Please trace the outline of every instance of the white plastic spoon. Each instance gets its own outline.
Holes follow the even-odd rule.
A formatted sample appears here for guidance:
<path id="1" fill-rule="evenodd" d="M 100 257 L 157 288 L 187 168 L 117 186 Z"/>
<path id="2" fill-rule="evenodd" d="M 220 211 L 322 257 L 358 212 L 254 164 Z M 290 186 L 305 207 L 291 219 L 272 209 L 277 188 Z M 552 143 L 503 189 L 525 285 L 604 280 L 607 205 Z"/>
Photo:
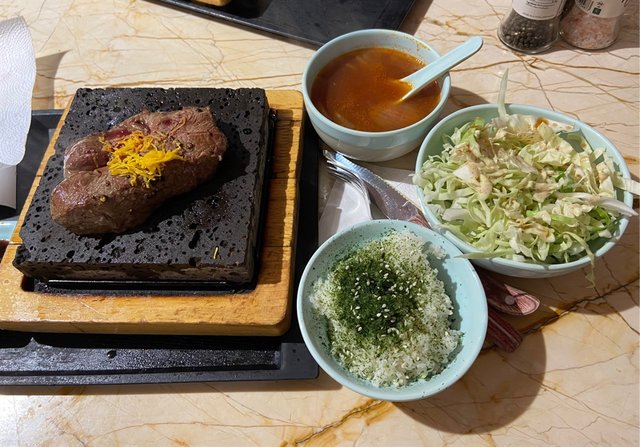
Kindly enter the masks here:
<path id="1" fill-rule="evenodd" d="M 469 39 L 465 42 L 423 68 L 407 76 L 401 80 L 411 85 L 411 90 L 404 95 L 400 101 L 403 101 L 409 98 L 453 67 L 462 62 L 480 50 L 483 44 L 483 39 L 477 35 Z"/>

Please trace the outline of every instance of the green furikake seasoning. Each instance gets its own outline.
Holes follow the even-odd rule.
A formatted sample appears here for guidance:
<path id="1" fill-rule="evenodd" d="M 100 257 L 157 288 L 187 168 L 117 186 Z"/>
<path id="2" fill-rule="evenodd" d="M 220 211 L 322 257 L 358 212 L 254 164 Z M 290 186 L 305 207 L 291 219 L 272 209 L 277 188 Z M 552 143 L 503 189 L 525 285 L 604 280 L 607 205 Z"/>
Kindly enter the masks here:
<path id="1" fill-rule="evenodd" d="M 357 248 L 335 263 L 327 277 L 316 283 L 311 301 L 318 312 L 326 317 L 331 351 L 335 358 L 354 374 L 379 386 L 399 386 L 428 377 L 442 370 L 449 361 L 449 357 L 458 345 L 461 333 L 451 328 L 452 304 L 444 289 L 443 283 L 436 277 L 437 271 L 429 266 L 424 240 L 407 230 L 390 232 L 383 237 Z"/>

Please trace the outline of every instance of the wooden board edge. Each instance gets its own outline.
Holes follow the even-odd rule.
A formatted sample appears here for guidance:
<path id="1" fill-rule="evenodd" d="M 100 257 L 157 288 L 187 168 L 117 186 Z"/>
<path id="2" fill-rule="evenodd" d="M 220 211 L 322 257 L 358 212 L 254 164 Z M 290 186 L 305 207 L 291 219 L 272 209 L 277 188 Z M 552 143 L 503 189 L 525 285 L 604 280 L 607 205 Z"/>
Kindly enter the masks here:
<path id="1" fill-rule="evenodd" d="M 276 325 L 250 325 L 246 324 L 234 325 L 212 325 L 208 326 L 165 323 L 151 325 L 142 331 L 140 323 L 119 323 L 107 324 L 99 322 L 81 322 L 73 323 L 73 330 L 69 331 L 71 323 L 43 321 L 38 323 L 38 328 L 37 332 L 48 333 L 102 334 L 121 335 L 141 335 L 212 336 L 265 336 L 274 337 L 281 336 L 286 333 L 290 326 L 290 318 L 283 320 Z M 21 332 L 35 332 L 20 322 L 4 322 L 1 330 Z"/>

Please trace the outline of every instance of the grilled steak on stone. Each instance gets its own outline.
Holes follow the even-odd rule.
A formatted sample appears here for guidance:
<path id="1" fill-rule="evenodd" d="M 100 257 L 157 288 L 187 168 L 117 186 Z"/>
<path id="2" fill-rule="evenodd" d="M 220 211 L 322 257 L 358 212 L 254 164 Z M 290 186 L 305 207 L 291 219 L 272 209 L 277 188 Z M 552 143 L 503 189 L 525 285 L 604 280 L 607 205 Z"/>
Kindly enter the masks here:
<path id="1" fill-rule="evenodd" d="M 226 136 L 216 127 L 210 109 L 192 107 L 173 112 L 143 112 L 127 119 L 106 132 L 89 135 L 66 149 L 64 157 L 64 178 L 52 191 L 50 204 L 52 219 L 76 234 L 121 233 L 136 227 L 143 223 L 159 205 L 168 199 L 191 190 L 212 177 L 227 147 Z M 180 148 L 178 153 L 182 159 L 169 160 L 163 165 L 160 177 L 149 182 L 137 181 L 125 175 L 112 175 L 107 164 L 112 155 L 103 148 L 110 143 L 115 144 L 135 132 L 140 135 L 159 135 L 168 148 Z"/>

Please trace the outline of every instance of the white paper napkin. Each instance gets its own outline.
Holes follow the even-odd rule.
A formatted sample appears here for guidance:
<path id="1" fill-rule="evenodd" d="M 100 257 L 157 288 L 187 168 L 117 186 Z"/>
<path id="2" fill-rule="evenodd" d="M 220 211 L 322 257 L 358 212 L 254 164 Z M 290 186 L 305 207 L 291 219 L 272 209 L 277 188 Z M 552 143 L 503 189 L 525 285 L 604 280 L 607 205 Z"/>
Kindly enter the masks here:
<path id="1" fill-rule="evenodd" d="M 16 208 L 16 166 L 22 159 L 24 155 L 27 135 L 31 120 L 31 103 L 36 71 L 35 59 L 31 36 L 26 23 L 22 17 L 11 19 L 0 22 L 0 205 Z"/>
<path id="2" fill-rule="evenodd" d="M 337 179 L 328 195 L 327 200 L 319 220 L 319 244 L 321 244 L 334 234 L 357 223 L 374 219 L 386 218 L 373 203 L 370 208 L 361 193 L 356 188 Z M 413 171 L 362 163 L 366 167 L 378 175 L 393 187 L 397 189 L 417 206 L 419 205 L 416 187 L 412 182 L 411 175 Z"/>
<path id="3" fill-rule="evenodd" d="M 318 235 L 319 245 L 336 233 L 345 228 L 356 223 L 371 220 L 372 216 L 371 208 L 362 194 L 357 188 L 340 180 L 336 180 L 328 195 L 326 204 L 319 220 Z"/>

